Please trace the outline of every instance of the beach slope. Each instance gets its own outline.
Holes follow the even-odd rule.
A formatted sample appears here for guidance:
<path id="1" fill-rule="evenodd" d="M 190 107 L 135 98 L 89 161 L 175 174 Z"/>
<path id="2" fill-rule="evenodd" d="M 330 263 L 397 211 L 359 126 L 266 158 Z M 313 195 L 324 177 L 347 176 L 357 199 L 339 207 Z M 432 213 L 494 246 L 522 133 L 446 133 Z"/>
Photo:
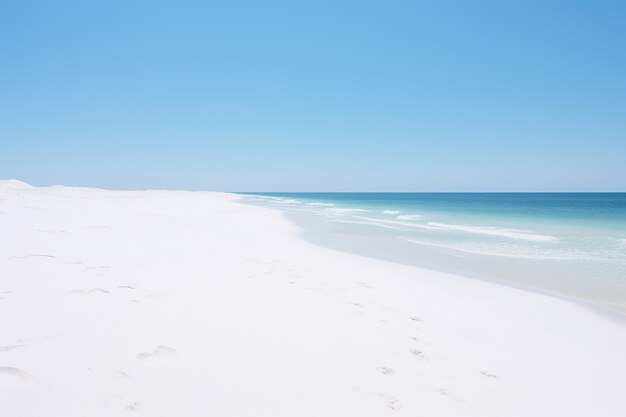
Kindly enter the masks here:
<path id="1" fill-rule="evenodd" d="M 626 326 L 621 322 L 568 301 L 477 280 L 367 258 L 319 247 L 300 239 L 298 228 L 276 211 L 238 203 L 236 194 L 171 191 L 112 191 L 54 186 L 39 189 L 17 181 L 0 181 L 0 416 L 94 417 L 99 416 L 290 416 L 623 416 L 626 409 Z"/>

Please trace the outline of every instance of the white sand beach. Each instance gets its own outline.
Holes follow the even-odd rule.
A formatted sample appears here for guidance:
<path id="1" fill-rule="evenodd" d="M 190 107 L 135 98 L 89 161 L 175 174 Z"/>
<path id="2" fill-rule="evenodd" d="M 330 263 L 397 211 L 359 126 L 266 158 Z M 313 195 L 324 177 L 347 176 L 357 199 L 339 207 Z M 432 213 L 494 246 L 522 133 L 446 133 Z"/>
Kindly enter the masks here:
<path id="1" fill-rule="evenodd" d="M 159 191 L 114 191 L 56 186 L 39 189 L 14 180 L 0 182 L 0 417 L 190 416 L 318 417 L 349 416 L 623 416 L 626 412 L 626 324 L 573 302 L 478 280 L 381 261 L 319 247 L 300 238 L 299 229 L 278 211 L 237 203 L 237 195 L 207 192 Z"/>

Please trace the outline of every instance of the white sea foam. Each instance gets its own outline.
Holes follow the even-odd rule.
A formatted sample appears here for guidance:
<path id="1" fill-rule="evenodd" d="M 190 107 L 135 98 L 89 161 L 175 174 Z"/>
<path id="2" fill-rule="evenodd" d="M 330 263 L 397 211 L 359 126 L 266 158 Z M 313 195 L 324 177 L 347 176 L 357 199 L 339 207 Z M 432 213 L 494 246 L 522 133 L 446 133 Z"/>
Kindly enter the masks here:
<path id="1" fill-rule="evenodd" d="M 538 234 L 530 230 L 514 229 L 483 226 L 473 226 L 459 225 L 431 222 L 424 224 L 405 222 L 401 221 L 380 219 L 363 216 L 356 216 L 355 214 L 354 218 L 373 222 L 400 225 L 415 228 L 430 230 L 451 230 L 484 235 L 497 236 L 536 242 L 549 242 L 558 241 L 558 237 Z"/>
<path id="2" fill-rule="evenodd" d="M 402 215 L 396 216 L 396 219 L 405 220 L 414 220 L 422 217 L 422 216 L 417 214 L 413 214 L 411 215 Z"/>
<path id="3" fill-rule="evenodd" d="M 308 203 L 309 206 L 326 206 L 331 207 L 335 205 L 331 203 L 325 203 L 315 202 L 311 202 L 313 203 Z"/>
<path id="4" fill-rule="evenodd" d="M 286 198 L 282 197 L 273 196 L 257 195 L 246 195 L 247 197 L 251 197 L 251 198 L 263 200 L 263 199 L 270 200 L 283 200 Z"/>
<path id="5" fill-rule="evenodd" d="M 327 211 L 340 214 L 344 213 L 361 212 L 366 212 L 369 210 L 361 209 L 349 208 L 345 208 L 329 207 L 331 208 L 326 208 Z"/>
<path id="6" fill-rule="evenodd" d="M 393 210 L 384 210 L 383 213 L 386 214 L 392 215 L 395 214 L 399 214 L 400 212 L 401 211 Z"/>
<path id="7" fill-rule="evenodd" d="M 357 218 L 363 220 L 367 220 L 372 222 L 392 224 L 406 226 L 416 228 L 434 230 L 439 229 L 439 228 L 422 224 L 411 223 L 393 220 L 389 220 L 373 218 L 369 217 L 361 216 L 355 216 L 357 215 L 351 217 Z"/>
<path id="8" fill-rule="evenodd" d="M 538 234 L 531 230 L 515 229 L 503 228 L 484 226 L 473 226 L 449 224 L 434 222 L 428 222 L 427 225 L 436 228 L 443 230 L 452 230 L 478 234 L 506 237 L 509 238 L 540 242 L 548 242 L 557 241 L 559 238 L 552 236 Z"/>

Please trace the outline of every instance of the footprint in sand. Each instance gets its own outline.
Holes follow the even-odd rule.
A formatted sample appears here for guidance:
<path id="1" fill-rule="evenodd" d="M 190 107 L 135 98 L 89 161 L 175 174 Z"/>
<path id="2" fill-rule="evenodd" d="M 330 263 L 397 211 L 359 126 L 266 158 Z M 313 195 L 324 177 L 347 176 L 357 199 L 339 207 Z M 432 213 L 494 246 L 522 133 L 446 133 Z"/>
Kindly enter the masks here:
<path id="1" fill-rule="evenodd" d="M 386 407 L 391 409 L 395 411 L 401 408 L 401 404 L 399 400 L 392 396 L 382 392 L 378 392 L 366 390 L 362 389 L 358 387 L 353 387 L 353 391 L 363 394 L 371 395 L 382 399 Z"/>
<path id="2" fill-rule="evenodd" d="M 413 316 L 409 317 L 410 320 L 418 322 L 422 322 L 423 320 L 420 318 L 416 316 Z"/>
<path id="3" fill-rule="evenodd" d="M 128 285 L 118 285 L 117 288 L 125 289 L 129 289 L 134 290 L 135 288 L 134 286 Z"/>
<path id="4" fill-rule="evenodd" d="M 132 403 L 127 405 L 124 409 L 124 411 L 129 412 L 133 412 L 137 411 L 139 404 L 138 402 L 134 402 Z"/>
<path id="5" fill-rule="evenodd" d="M 16 345 L 12 345 L 0 346 L 0 352 L 7 352 L 12 350 L 21 348 L 25 346 L 24 344 L 14 344 Z"/>
<path id="6" fill-rule="evenodd" d="M 481 370 L 480 373 L 485 376 L 489 378 L 497 378 L 497 375 L 494 374 L 484 370 Z"/>
<path id="7" fill-rule="evenodd" d="M 174 348 L 165 345 L 161 345 L 150 352 L 142 352 L 137 355 L 137 359 L 148 364 L 155 365 L 164 365 L 168 364 L 172 361 L 175 356 L 177 352 Z"/>
<path id="8" fill-rule="evenodd" d="M 20 386 L 27 384 L 33 377 L 29 374 L 25 372 L 20 369 L 12 367 L 6 367 L 2 366 L 0 369 L 0 388 L 8 388 Z"/>
<path id="9" fill-rule="evenodd" d="M 414 356 L 420 358 L 424 359 L 424 355 L 423 352 L 417 349 L 411 349 L 409 352 Z"/>
<path id="10" fill-rule="evenodd" d="M 376 368 L 381 374 L 386 375 L 392 375 L 394 372 L 394 370 L 390 368 L 386 367 L 379 367 L 377 368 Z"/>
<path id="11" fill-rule="evenodd" d="M 127 372 L 120 370 L 118 370 L 117 373 L 120 377 L 125 378 L 131 378 L 130 374 L 127 373 Z"/>
<path id="12" fill-rule="evenodd" d="M 9 258 L 14 259 L 21 259 L 34 258 L 32 257 L 39 258 L 56 258 L 56 256 L 47 254 L 27 254 L 29 255 L 19 256 L 12 256 Z"/>
<path id="13" fill-rule="evenodd" d="M 397 398 L 391 397 L 387 397 L 387 398 L 385 401 L 385 405 L 389 408 L 395 411 L 401 408 L 401 405 Z"/>
<path id="14" fill-rule="evenodd" d="M 434 391 L 438 392 L 441 395 L 449 399 L 459 403 L 466 403 L 464 399 L 448 390 L 447 388 L 441 388 Z"/>
<path id="15" fill-rule="evenodd" d="M 91 288 L 93 289 L 85 290 L 75 289 L 69 292 L 72 294 L 89 294 L 98 293 L 107 294 L 111 292 L 107 290 L 102 288 Z"/>
<path id="16" fill-rule="evenodd" d="M 51 230 L 41 229 L 37 229 L 38 232 L 46 233 L 57 234 L 63 233 L 67 233 L 67 231 L 63 230 Z"/>

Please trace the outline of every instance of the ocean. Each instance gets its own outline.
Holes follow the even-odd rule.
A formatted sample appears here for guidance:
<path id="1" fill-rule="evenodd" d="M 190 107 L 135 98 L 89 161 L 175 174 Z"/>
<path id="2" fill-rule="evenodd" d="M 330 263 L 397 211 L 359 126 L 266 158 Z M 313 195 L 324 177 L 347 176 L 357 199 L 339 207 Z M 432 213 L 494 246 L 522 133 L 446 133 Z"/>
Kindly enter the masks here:
<path id="1" fill-rule="evenodd" d="M 524 288 L 587 302 L 621 312 L 626 312 L 626 193 L 242 193 L 242 202 L 279 209 L 303 228 L 303 238 L 329 247 L 386 260 L 455 273 L 471 277 L 503 282 Z"/>

